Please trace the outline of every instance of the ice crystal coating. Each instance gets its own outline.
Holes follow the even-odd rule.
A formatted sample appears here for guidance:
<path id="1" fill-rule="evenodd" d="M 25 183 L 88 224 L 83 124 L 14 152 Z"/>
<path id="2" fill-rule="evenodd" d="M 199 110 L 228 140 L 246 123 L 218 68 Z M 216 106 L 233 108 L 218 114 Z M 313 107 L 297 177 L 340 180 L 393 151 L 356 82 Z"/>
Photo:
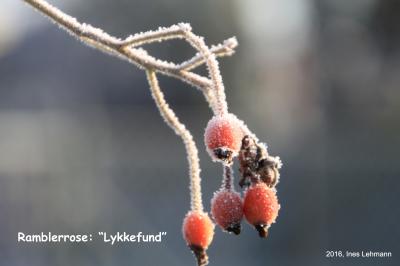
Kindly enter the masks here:
<path id="1" fill-rule="evenodd" d="M 198 211 L 190 211 L 184 219 L 183 223 L 183 227 L 182 229 L 184 238 L 189 246 L 196 246 L 205 250 L 206 250 L 212 241 L 214 233 L 214 225 L 207 213 Z"/>
<path id="2" fill-rule="evenodd" d="M 182 230 L 185 240 L 196 256 L 199 266 L 207 265 L 208 261 L 206 251 L 212 240 L 214 232 L 214 225 L 207 213 L 203 213 L 197 150 L 190 132 L 179 121 L 172 110 L 168 105 L 159 87 L 156 73 L 174 77 L 198 88 L 202 91 L 212 110 L 217 116 L 210 121 L 205 134 L 205 138 L 208 151 L 213 159 L 222 161 L 227 166 L 231 166 L 232 158 L 238 154 L 242 137 L 246 134 L 253 139 L 255 150 L 251 147 L 241 152 L 240 158 L 242 178 L 244 183 L 248 179 L 251 186 L 246 195 L 244 207 L 233 207 L 241 203 L 240 195 L 233 191 L 231 169 L 226 171 L 223 187 L 220 192 L 222 199 L 217 195 L 213 200 L 216 211 L 215 218 L 221 226 L 231 226 L 232 231 L 237 230 L 228 220 L 239 220 L 240 209 L 245 212 L 247 220 L 255 226 L 261 236 L 265 237 L 270 224 L 274 222 L 280 207 L 277 201 L 275 189 L 268 188 L 267 185 L 274 187 L 279 179 L 279 169 L 282 165 L 279 157 L 269 156 L 266 148 L 241 120 L 228 113 L 228 109 L 223 82 L 216 57 L 232 55 L 237 44 L 236 38 L 227 39 L 223 44 L 216 45 L 209 48 L 201 37 L 193 33 L 189 24 L 181 23 L 167 27 L 161 27 L 154 31 L 149 31 L 131 35 L 125 39 L 113 37 L 99 28 L 80 22 L 43 0 L 23 0 L 49 18 L 56 24 L 84 43 L 102 51 L 126 60 L 146 71 L 154 98 L 161 113 L 165 120 L 183 140 L 187 149 L 191 181 L 191 210 L 184 219 Z M 197 52 L 193 57 L 179 64 L 158 59 L 149 54 L 140 46 L 156 42 L 166 41 L 173 39 L 183 39 L 194 47 Z M 205 63 L 207 67 L 209 76 L 203 76 L 190 71 Z M 221 219 L 216 217 L 222 213 Z"/>
<path id="3" fill-rule="evenodd" d="M 272 188 L 276 186 L 279 181 L 280 176 L 279 171 L 282 165 L 282 163 L 279 157 L 269 156 L 267 149 L 267 145 L 264 143 L 257 142 L 254 138 L 249 135 L 244 136 L 238 158 L 240 165 L 239 171 L 240 171 L 242 177 L 239 182 L 239 184 L 242 188 L 250 186 L 251 184 L 260 180 Z"/>
<path id="4" fill-rule="evenodd" d="M 257 172 L 260 178 L 267 186 L 271 187 L 275 187 L 279 181 L 280 176 L 279 171 L 281 164 L 279 157 L 275 157 L 269 156 L 266 158 L 261 159 L 258 163 L 257 170 Z"/>
<path id="5" fill-rule="evenodd" d="M 243 203 L 239 193 L 229 190 L 225 189 L 221 189 L 213 194 L 214 196 L 211 201 L 211 210 L 212 216 L 216 223 L 224 230 L 238 234 L 240 233 L 241 228 L 240 224 L 243 216 Z"/>
<path id="6" fill-rule="evenodd" d="M 243 209 L 246 220 L 252 225 L 265 228 L 264 227 L 268 228 L 271 224 L 275 222 L 280 208 L 276 194 L 276 190 L 268 187 L 265 183 L 259 183 L 251 186 L 246 192 L 244 200 L 244 205 Z"/>
<path id="7" fill-rule="evenodd" d="M 213 117 L 208 123 L 206 128 L 204 137 L 207 150 L 214 161 L 223 161 L 229 163 L 231 163 L 233 157 L 237 155 L 240 149 L 241 145 L 241 141 L 243 137 L 243 132 L 242 128 L 243 122 L 238 119 L 235 115 L 229 113 L 221 116 L 218 115 Z"/>

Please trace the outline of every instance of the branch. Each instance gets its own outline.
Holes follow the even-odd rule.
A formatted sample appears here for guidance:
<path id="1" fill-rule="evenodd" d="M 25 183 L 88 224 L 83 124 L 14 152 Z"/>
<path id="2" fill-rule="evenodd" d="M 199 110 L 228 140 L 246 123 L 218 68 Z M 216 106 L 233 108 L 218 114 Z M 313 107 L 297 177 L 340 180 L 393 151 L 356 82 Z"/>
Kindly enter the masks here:
<path id="1" fill-rule="evenodd" d="M 237 47 L 238 43 L 236 38 L 235 37 L 231 37 L 223 42 L 223 44 L 220 44 L 212 46 L 210 50 L 215 56 L 219 57 L 226 56 L 231 56 L 235 51 L 233 50 Z M 188 71 L 193 69 L 205 63 L 205 60 L 203 56 L 199 53 L 198 52 L 195 56 L 188 60 L 178 65 L 179 70 L 184 70 Z"/>
<path id="2" fill-rule="evenodd" d="M 233 171 L 231 167 L 232 166 L 224 165 L 223 168 L 223 175 L 222 188 L 227 190 L 230 191 L 234 190 L 233 179 Z"/>
<path id="3" fill-rule="evenodd" d="M 123 40 L 121 44 L 123 46 L 138 46 L 155 42 L 159 42 L 167 40 L 180 38 L 184 38 L 183 33 L 183 29 L 192 30 L 190 25 L 186 23 L 182 23 L 179 25 L 174 25 L 167 28 L 161 27 L 155 31 L 148 31 L 143 33 L 139 33 L 130 36 Z"/>
<path id="4" fill-rule="evenodd" d="M 216 79 L 215 71 L 210 71 L 211 80 L 208 78 L 189 71 L 206 62 L 208 57 L 204 56 L 208 54 L 201 53 L 200 46 L 194 45 L 200 52 L 203 56 L 198 54 L 191 59 L 179 65 L 152 57 L 143 49 L 134 47 L 154 42 L 178 38 L 182 38 L 190 42 L 188 33 L 196 37 L 191 31 L 190 25 L 183 23 L 166 28 L 160 28 L 155 31 L 150 31 L 133 35 L 128 37 L 124 40 L 112 36 L 100 29 L 87 24 L 78 22 L 75 18 L 65 13 L 43 0 L 22 0 L 24 1 L 49 18 L 58 25 L 69 33 L 92 47 L 127 60 L 142 69 L 151 69 L 162 74 L 174 77 L 202 90 L 211 107 L 215 113 L 218 104 L 221 100 L 221 93 L 216 90 L 221 87 L 219 84 L 214 85 Z M 216 56 L 228 56 L 232 54 L 238 42 L 231 38 L 213 48 L 210 52 L 213 58 Z M 215 90 L 215 94 L 211 90 Z"/>
<path id="5" fill-rule="evenodd" d="M 185 145 L 189 166 L 190 180 L 191 202 L 191 209 L 194 211 L 203 211 L 203 208 L 201 196 L 201 186 L 200 169 L 199 162 L 198 151 L 192 136 L 190 132 L 186 128 L 179 120 L 172 109 L 168 105 L 160 88 L 156 74 L 153 70 L 146 70 L 146 73 L 153 99 L 154 99 L 159 110 L 166 123 L 175 131 L 175 133 L 181 137 Z"/>
<path id="6" fill-rule="evenodd" d="M 211 78 L 212 88 L 215 93 L 215 102 L 216 110 L 213 111 L 219 115 L 222 115 L 228 112 L 224 86 L 222 81 L 222 77 L 220 73 L 218 61 L 217 61 L 215 56 L 204 42 L 203 38 L 198 36 L 194 34 L 189 30 L 185 30 L 184 33 L 187 41 L 196 49 L 197 49 L 204 59 L 207 66 L 210 77 Z"/>

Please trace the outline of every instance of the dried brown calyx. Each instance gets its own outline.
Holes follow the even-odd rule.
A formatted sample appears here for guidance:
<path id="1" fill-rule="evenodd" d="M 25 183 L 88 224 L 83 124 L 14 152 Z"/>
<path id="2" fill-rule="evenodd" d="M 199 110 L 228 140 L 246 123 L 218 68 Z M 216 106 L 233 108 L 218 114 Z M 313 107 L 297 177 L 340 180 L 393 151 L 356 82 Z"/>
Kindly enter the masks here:
<path id="1" fill-rule="evenodd" d="M 279 170 L 281 167 L 281 162 L 279 157 L 274 157 L 269 155 L 267 149 L 266 145 L 258 142 L 248 135 L 246 135 L 242 140 L 242 145 L 239 153 L 239 157 L 240 166 L 239 170 L 241 174 L 242 178 L 240 179 L 239 184 L 242 187 L 248 187 L 252 183 L 258 182 L 260 180 L 265 183 L 270 187 L 275 187 L 279 180 Z"/>
<path id="2" fill-rule="evenodd" d="M 208 258 L 208 254 L 207 256 L 205 249 L 201 247 L 196 245 L 189 245 L 190 248 L 194 254 L 196 258 L 198 266 L 203 266 L 207 265 L 209 261 Z"/>

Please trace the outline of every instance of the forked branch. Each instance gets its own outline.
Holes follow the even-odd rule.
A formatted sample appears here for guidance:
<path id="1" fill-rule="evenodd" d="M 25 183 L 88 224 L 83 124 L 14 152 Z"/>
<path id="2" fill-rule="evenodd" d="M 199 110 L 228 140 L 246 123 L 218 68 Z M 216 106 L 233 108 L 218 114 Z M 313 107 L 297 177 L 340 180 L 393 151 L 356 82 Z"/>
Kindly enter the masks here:
<path id="1" fill-rule="evenodd" d="M 162 74 L 174 77 L 183 81 L 202 90 L 206 98 L 214 112 L 218 112 L 218 109 L 225 109 L 226 103 L 221 103 L 224 99 L 224 92 L 219 89 L 223 86 L 219 73 L 218 64 L 214 57 L 218 56 L 228 56 L 233 54 L 237 43 L 235 38 L 228 39 L 221 44 L 214 46 L 210 49 L 199 46 L 199 43 L 205 45 L 201 38 L 193 34 L 189 24 L 182 23 L 165 28 L 132 35 L 123 40 L 112 36 L 100 29 L 87 24 L 78 22 L 75 18 L 65 13 L 43 0 L 23 0 L 49 18 L 58 25 L 80 40 L 89 45 L 103 51 L 127 60 L 142 69 L 146 70 L 151 69 Z M 157 41 L 159 42 L 178 38 L 183 39 L 191 43 L 199 52 L 194 57 L 180 64 L 177 64 L 158 59 L 150 55 L 143 49 L 139 46 Z M 190 71 L 206 62 L 210 71 L 211 80 L 207 77 L 202 76 Z M 211 59 L 213 66 L 209 65 Z"/>

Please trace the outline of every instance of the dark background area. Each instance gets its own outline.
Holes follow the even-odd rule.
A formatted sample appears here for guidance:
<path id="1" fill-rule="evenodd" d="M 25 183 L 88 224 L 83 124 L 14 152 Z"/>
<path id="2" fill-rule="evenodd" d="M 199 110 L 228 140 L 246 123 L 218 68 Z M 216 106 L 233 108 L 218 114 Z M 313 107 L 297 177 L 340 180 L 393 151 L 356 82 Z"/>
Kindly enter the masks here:
<path id="1" fill-rule="evenodd" d="M 123 37 L 133 33 L 182 22 L 190 22 L 195 32 L 204 36 L 208 44 L 215 44 L 235 35 L 239 42 L 236 54 L 220 60 L 230 111 L 245 121 L 260 139 L 267 142 L 271 154 L 280 156 L 284 162 L 277 194 L 282 207 L 276 224 L 272 226 L 269 239 L 259 239 L 255 231 L 243 221 L 243 233 L 238 237 L 222 233 L 218 227 L 209 252 L 211 265 L 400 265 L 399 221 L 400 169 L 399 159 L 400 137 L 400 2 L 369 0 L 234 1 L 130 0 L 107 1 L 103 0 L 69 1 L 50 1 L 81 21 L 101 28 L 115 36 Z M 194 265 L 194 260 L 181 235 L 182 219 L 189 208 L 188 171 L 184 148 L 180 140 L 162 120 L 153 103 L 143 71 L 125 62 L 85 46 L 48 21 L 21 1 L 2 0 L 0 7 L 0 265 Z M 222 174 L 220 165 L 212 163 L 204 148 L 202 132 L 212 115 L 200 92 L 174 79 L 162 77 L 161 84 L 171 105 L 193 134 L 200 150 L 204 204 L 207 210 L 214 191 L 218 189 Z M 86 244 L 26 244 L 16 242 L 18 231 L 29 233 L 48 232 L 60 233 L 135 232 L 154 233 L 169 232 L 162 243 L 108 245 L 99 241 Z M 147 46 L 151 54 L 177 62 L 190 58 L 195 52 L 180 40 Z M 392 252 L 393 258 L 328 259 L 325 254 L 328 250 Z"/>

